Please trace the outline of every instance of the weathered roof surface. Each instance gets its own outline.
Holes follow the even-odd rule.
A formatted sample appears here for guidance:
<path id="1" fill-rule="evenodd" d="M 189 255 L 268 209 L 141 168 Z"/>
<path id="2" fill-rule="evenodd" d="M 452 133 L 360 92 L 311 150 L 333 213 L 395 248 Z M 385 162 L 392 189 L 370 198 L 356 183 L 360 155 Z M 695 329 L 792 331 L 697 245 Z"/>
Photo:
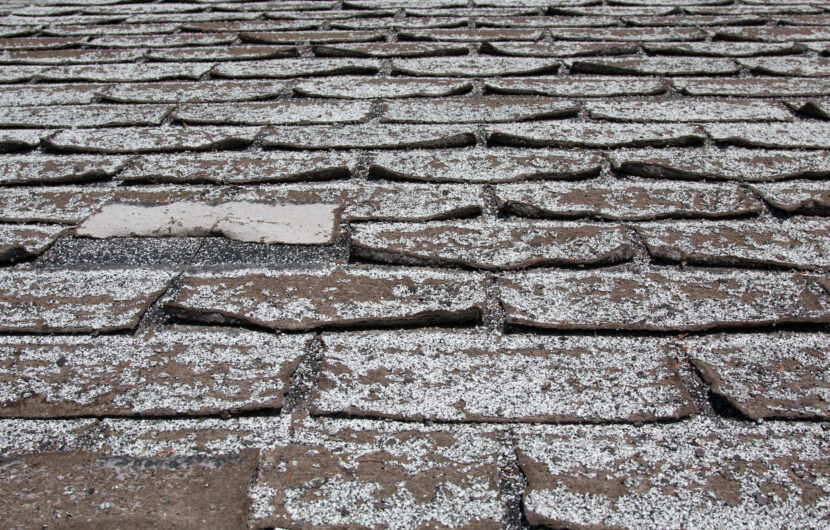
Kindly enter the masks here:
<path id="1" fill-rule="evenodd" d="M 369 527 L 598 528 L 821 528 L 830 525 L 830 25 L 830 2 L 823 0 L 187 0 L 147 3 L 128 0 L 0 0 L 0 507 L 4 527 L 317 528 Z"/>

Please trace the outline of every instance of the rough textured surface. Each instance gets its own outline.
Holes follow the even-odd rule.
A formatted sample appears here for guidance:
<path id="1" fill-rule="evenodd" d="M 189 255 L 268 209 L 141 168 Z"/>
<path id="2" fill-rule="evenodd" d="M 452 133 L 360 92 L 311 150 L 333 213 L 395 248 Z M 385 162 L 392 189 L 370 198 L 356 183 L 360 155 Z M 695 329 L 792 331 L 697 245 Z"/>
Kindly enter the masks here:
<path id="1" fill-rule="evenodd" d="M 334 204 L 270 204 L 241 201 L 232 201 L 213 205 L 205 205 L 195 202 L 176 202 L 159 206 L 145 206 L 113 203 L 105 206 L 78 226 L 75 235 L 99 238 L 128 237 L 175 237 L 221 235 L 229 239 L 270 244 L 331 244 L 337 235 L 339 206 Z"/>
<path id="2" fill-rule="evenodd" d="M 582 76 L 559 79 L 555 78 L 523 77 L 486 80 L 484 85 L 488 91 L 503 94 L 513 94 L 551 96 L 580 97 L 597 97 L 631 95 L 652 95 L 661 93 L 665 91 L 665 85 L 658 80 L 639 78 L 623 78 Z"/>
<path id="3" fill-rule="evenodd" d="M 391 77 L 382 79 L 374 78 L 349 77 L 342 79 L 332 79 L 326 78 L 300 81 L 294 88 L 295 93 L 305 96 L 331 98 L 352 98 L 359 99 L 429 97 L 449 96 L 466 93 L 472 90 L 472 85 L 469 81 L 449 79 L 415 79 Z"/>
<path id="4" fill-rule="evenodd" d="M 365 267 L 326 268 L 302 271 L 293 270 L 279 271 L 256 270 L 225 273 L 188 275 L 181 290 L 173 301 L 164 305 L 167 311 L 198 320 L 213 322 L 245 322 L 269 328 L 288 330 L 305 330 L 326 327 L 384 326 L 399 324 L 429 324 L 476 321 L 480 318 L 484 296 L 482 277 L 469 273 L 456 273 L 425 270 L 385 269 L 377 270 Z"/>
<path id="5" fill-rule="evenodd" d="M 574 103 L 555 100 L 510 99 L 481 99 L 462 101 L 448 100 L 391 102 L 385 105 L 382 120 L 388 122 L 419 123 L 457 123 L 480 122 L 506 122 L 553 119 L 575 116 L 579 109 Z"/>
<path id="6" fill-rule="evenodd" d="M 77 336 L 21 336 L 5 337 L 0 340 L 0 394 L 3 405 L 0 414 L 7 417 L 68 417 L 80 415 L 144 415 L 213 414 L 228 410 L 235 411 L 281 408 L 290 378 L 299 361 L 309 337 L 302 335 L 273 335 L 249 330 L 158 330 L 148 335 L 87 337 Z"/>
<path id="7" fill-rule="evenodd" d="M 758 147 L 826 149 L 830 147 L 830 131 L 825 124 L 813 122 L 757 124 L 744 123 L 724 124 L 708 124 L 704 127 L 706 131 L 715 141 L 733 145 Z"/>
<path id="8" fill-rule="evenodd" d="M 700 330 L 705 329 L 742 327 L 800 322 L 830 322 L 830 298 L 814 279 L 785 273 L 732 270 L 707 270 L 681 271 L 676 268 L 659 268 L 636 271 L 549 271 L 504 274 L 498 279 L 508 323 L 556 329 Z"/>
<path id="9" fill-rule="evenodd" d="M 1 269 L 0 277 L 0 332 L 29 332 L 36 333 L 109 331 L 132 329 L 149 306 L 163 291 L 173 276 L 173 272 L 154 270 L 95 270 L 39 271 L 20 269 Z"/>
<path id="10" fill-rule="evenodd" d="M 167 528 L 205 525 L 228 528 L 244 526 L 250 504 L 246 491 L 255 474 L 258 458 L 257 450 L 246 450 L 238 454 L 182 458 L 174 457 L 136 458 L 77 452 L 28 455 L 0 460 L 2 500 L 0 504 L 8 528 L 27 528 L 45 526 L 84 526 L 101 528 L 124 525 L 152 528 Z"/>
<path id="11" fill-rule="evenodd" d="M 448 265 L 470 267 L 480 269 L 509 269 L 548 265 L 564 266 L 609 264 L 630 259 L 635 254 L 623 228 L 614 225 L 558 222 L 499 221 L 495 222 L 467 221 L 407 223 L 361 224 L 354 227 L 352 235 L 354 255 L 375 261 L 411 265 Z"/>
<path id="12" fill-rule="evenodd" d="M 100 157 L 87 155 L 81 156 L 64 156 L 60 157 L 31 154 L 0 157 L 0 184 L 7 185 L 36 184 L 52 184 L 82 182 L 101 180 L 111 177 L 120 171 L 129 160 L 120 156 L 106 157 Z"/>
<path id="13" fill-rule="evenodd" d="M 252 141 L 261 128 L 254 127 L 207 126 L 203 127 L 171 127 L 147 129 L 137 128 L 99 130 L 63 130 L 45 141 L 51 148 L 61 151 L 73 152 L 126 153 L 184 151 L 199 151 L 220 148 L 230 148 L 245 145 Z"/>
<path id="14" fill-rule="evenodd" d="M 749 520 L 760 526 L 776 526 L 784 521 L 795 526 L 822 526 L 826 511 L 824 500 L 830 488 L 826 458 L 827 433 L 816 424 L 767 423 L 757 425 L 700 418 L 675 424 L 589 428 L 581 426 L 556 427 L 537 432 L 530 430 L 519 438 L 519 463 L 529 482 L 523 496 L 524 512 L 531 524 L 603 528 L 622 527 L 656 528 L 677 527 L 705 527 L 714 519 L 737 527 Z"/>
<path id="15" fill-rule="evenodd" d="M 449 421 L 634 421 L 675 418 L 689 414 L 695 409 L 673 370 L 675 361 L 663 352 L 660 340 L 641 338 L 612 341 L 596 337 L 536 337 L 525 335 L 511 335 L 498 339 L 473 332 L 409 331 L 330 334 L 322 336 L 325 346 L 320 384 L 312 402 L 314 413 L 339 413 L 360 416 Z M 629 393 L 637 393 L 644 401 L 635 404 L 627 399 Z M 430 374 L 424 379 L 416 374 Z"/>
<path id="16" fill-rule="evenodd" d="M 668 183 L 643 179 L 630 178 L 626 179 L 599 179 L 590 181 L 507 184 L 496 186 L 495 191 L 500 209 L 511 214 L 532 217 L 571 218 L 589 217 L 618 220 L 644 220 L 662 218 L 711 218 L 739 216 L 759 212 L 762 204 L 738 186 L 722 184 L 679 182 Z"/>
<path id="17" fill-rule="evenodd" d="M 592 118 L 616 121 L 644 121 L 675 122 L 692 121 L 696 122 L 719 121 L 792 121 L 793 117 L 782 105 L 764 100 L 754 101 L 737 101 L 713 100 L 689 102 L 677 101 L 666 102 L 634 100 L 635 101 L 591 102 L 586 106 Z"/>
<path id="18" fill-rule="evenodd" d="M 541 74 L 556 73 L 559 67 L 559 61 L 534 58 L 512 58 L 481 56 L 472 56 L 468 57 L 428 58 L 392 60 L 392 70 L 401 74 L 420 76 L 449 76 L 470 77 Z"/>

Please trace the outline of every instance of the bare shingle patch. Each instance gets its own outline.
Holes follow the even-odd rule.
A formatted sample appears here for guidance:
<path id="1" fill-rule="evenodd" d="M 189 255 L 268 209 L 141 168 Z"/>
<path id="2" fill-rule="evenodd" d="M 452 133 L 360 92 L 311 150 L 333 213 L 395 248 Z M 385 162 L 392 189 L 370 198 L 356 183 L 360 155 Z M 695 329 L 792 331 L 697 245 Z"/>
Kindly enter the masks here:
<path id="1" fill-rule="evenodd" d="M 317 414 L 337 413 L 355 416 L 395 418 L 411 421 L 515 421 L 552 422 L 643 421 L 684 417 L 695 410 L 674 369 L 675 361 L 662 350 L 661 341 L 649 338 L 557 337 L 538 337 L 530 335 L 508 335 L 497 339 L 477 331 L 420 331 L 325 334 L 321 379 L 312 401 L 312 410 Z M 630 393 L 637 393 L 643 400 L 630 401 Z"/>
<path id="2" fill-rule="evenodd" d="M 114 203 L 105 206 L 97 213 L 86 219 L 76 230 L 76 235 L 97 238 L 130 237 L 168 237 L 201 236 L 219 234 L 231 239 L 272 244 L 325 244 L 333 242 L 338 226 L 338 206 L 333 204 L 270 204 L 239 201 L 210 205 L 194 202 L 176 202 L 160 206 L 144 206 Z"/>

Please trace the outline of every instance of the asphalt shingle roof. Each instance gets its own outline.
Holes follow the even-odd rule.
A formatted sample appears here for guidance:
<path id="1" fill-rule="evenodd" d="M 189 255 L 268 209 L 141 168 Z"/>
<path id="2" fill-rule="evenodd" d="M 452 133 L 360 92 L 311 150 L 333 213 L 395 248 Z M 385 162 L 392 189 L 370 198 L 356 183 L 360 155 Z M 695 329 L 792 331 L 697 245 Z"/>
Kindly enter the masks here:
<path id="1" fill-rule="evenodd" d="M 221 528 L 319 527 L 818 528 L 830 525 L 830 5 L 822 0 L 314 0 L 256 1 L 5 0 L 0 5 L 0 509 L 6 528 L 100 527 Z"/>

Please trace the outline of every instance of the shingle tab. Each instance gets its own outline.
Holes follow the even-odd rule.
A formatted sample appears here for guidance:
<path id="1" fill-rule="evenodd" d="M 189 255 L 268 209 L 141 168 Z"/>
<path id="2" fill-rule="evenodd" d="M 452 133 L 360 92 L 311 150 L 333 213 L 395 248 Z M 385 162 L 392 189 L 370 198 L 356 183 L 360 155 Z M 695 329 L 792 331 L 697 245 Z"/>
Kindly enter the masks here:
<path id="1" fill-rule="evenodd" d="M 65 227 L 58 225 L 35 225 L 7 224 L 0 224 L 0 264 L 5 264 L 39 255 L 61 235 Z"/>
<path id="2" fill-rule="evenodd" d="M 201 104 L 192 104 L 178 107 L 171 115 L 174 119 L 187 123 L 201 124 L 260 125 L 280 124 L 289 125 L 353 123 L 366 121 L 369 115 L 370 103 L 357 101 L 341 102 L 330 102 L 311 100 L 283 100 L 263 103 Z"/>
<path id="3" fill-rule="evenodd" d="M 410 269 L 374 269 L 362 267 L 333 268 L 327 267 L 317 270 L 243 270 L 224 273 L 187 275 L 182 288 L 173 301 L 165 304 L 166 311 L 191 319 L 213 322 L 220 321 L 243 322 L 280 330 L 306 330 L 333 327 L 372 327 L 407 324 L 412 325 L 476 322 L 481 316 L 484 299 L 483 278 L 477 274 Z"/>
<path id="4" fill-rule="evenodd" d="M 450 99 L 422 101 L 396 101 L 383 104 L 382 122 L 415 123 L 459 123 L 482 122 L 503 122 L 556 119 L 576 116 L 580 107 L 573 102 L 557 100 L 535 99 L 478 98 L 474 99 Z"/>
<path id="5" fill-rule="evenodd" d="M 68 417 L 80 415 L 145 415 L 210 414 L 218 412 L 281 408 L 290 377 L 304 352 L 308 337 L 303 335 L 277 335 L 241 330 L 193 330 L 157 330 L 149 335 L 84 337 L 80 336 L 17 336 L 0 338 L 0 379 L 6 380 L 3 385 L 4 405 L 0 414 L 7 417 Z"/>
<path id="6" fill-rule="evenodd" d="M 0 107 L 0 127 L 42 127 L 46 128 L 63 127 L 100 127 L 154 125 L 158 125 L 172 108 L 167 106 L 149 105 L 134 106 L 130 105 L 62 105 L 60 106 L 38 106 Z"/>
<path id="7" fill-rule="evenodd" d="M 703 129 L 716 141 L 741 146 L 779 148 L 797 148 L 820 149 L 830 148 L 830 130 L 825 123 L 818 122 L 795 122 L 791 123 L 772 123 L 768 124 L 742 123 L 706 124 Z"/>
<path id="8" fill-rule="evenodd" d="M 753 78 L 675 78 L 670 81 L 682 93 L 694 96 L 730 96 L 753 97 L 830 95 L 830 86 L 820 78 L 781 78 L 755 77 Z"/>
<path id="9" fill-rule="evenodd" d="M 566 78 L 534 77 L 522 77 L 486 80 L 484 84 L 487 91 L 502 94 L 577 97 L 604 97 L 634 95 L 653 95 L 660 94 L 666 91 L 666 85 L 661 80 L 639 77 L 628 78 L 622 77 L 570 76 Z"/>
<path id="10" fill-rule="evenodd" d="M 732 60 L 720 58 L 680 57 L 666 57 L 654 56 L 652 57 L 622 58 L 586 58 L 572 61 L 571 71 L 577 73 L 628 75 L 656 75 L 677 76 L 700 75 L 730 75 L 738 73 L 741 68 Z"/>
<path id="11" fill-rule="evenodd" d="M 702 128 L 694 125 L 684 124 L 665 125 L 661 124 L 635 124 L 607 123 L 563 120 L 551 123 L 540 122 L 536 123 L 522 123 L 495 125 L 489 127 L 489 141 L 496 144 L 503 145 L 537 147 L 628 147 L 651 146 L 694 145 L 703 143 L 704 137 Z"/>
<path id="12" fill-rule="evenodd" d="M 151 155 L 133 159 L 132 163 L 118 176 L 124 180 L 185 183 L 202 182 L 232 184 L 291 181 L 322 180 L 347 177 L 356 163 L 356 156 L 349 153 L 323 152 L 316 153 L 274 152 L 260 155 L 253 155 L 245 153 L 212 153 L 180 155 Z"/>
<path id="13" fill-rule="evenodd" d="M 205 126 L 204 127 L 115 128 L 104 130 L 64 130 L 44 141 L 56 150 L 71 152 L 126 153 L 187 151 L 198 151 L 242 146 L 251 143 L 261 128 L 255 127 Z"/>
<path id="14" fill-rule="evenodd" d="M 520 435 L 519 463 L 529 482 L 522 499 L 524 513 L 531 525 L 658 528 L 705 526 L 714 519 L 729 525 L 777 526 L 785 520 L 795 526 L 822 526 L 827 495 L 826 434 L 818 424 L 769 422 L 759 425 L 699 417 L 692 420 L 665 425 L 627 426 L 558 426 Z"/>
<path id="15" fill-rule="evenodd" d="M 830 215 L 830 186 L 824 181 L 793 181 L 787 182 L 760 184 L 755 184 L 750 187 L 773 207 L 788 213 L 793 213 L 813 215 Z"/>
<path id="16" fill-rule="evenodd" d="M 740 101 L 720 100 L 705 100 L 697 99 L 693 101 L 688 100 L 654 101 L 643 100 L 587 102 L 586 107 L 592 118 L 617 121 L 652 122 L 678 122 L 691 121 L 695 122 L 728 121 L 793 121 L 793 116 L 780 103 L 764 100 L 744 100 Z"/>
<path id="17" fill-rule="evenodd" d="M 355 256 L 382 263 L 410 265 L 458 266 L 479 269 L 517 269 L 540 266 L 607 265 L 631 259 L 635 251 L 622 227 L 609 224 L 514 220 L 476 221 L 438 221 L 427 223 L 392 223 L 355 225 L 352 230 L 352 252 Z"/>
<path id="18" fill-rule="evenodd" d="M 85 155 L 81 156 L 54 156 L 35 154 L 0 157 L 0 184 L 52 184 L 101 180 L 112 176 L 119 172 L 129 160 L 125 157 L 118 156 L 106 157 Z"/>
<path id="19" fill-rule="evenodd" d="M 69 333 L 97 332 L 133 329 L 150 304 L 163 292 L 174 275 L 172 271 L 152 270 L 96 270 L 40 271 L 17 269 L 1 269 L 0 277 L 0 332 L 54 333 L 58 332 Z"/>
<path id="20" fill-rule="evenodd" d="M 755 73 L 769 75 L 797 76 L 812 77 L 826 77 L 830 76 L 830 59 L 819 57 L 763 57 L 757 58 L 738 59 L 738 62 Z"/>
<path id="21" fill-rule="evenodd" d="M 830 160 L 820 152 L 807 152 L 792 150 L 768 150 L 733 148 L 727 149 L 711 149 L 706 148 L 694 150 L 670 149 L 658 151 L 644 149 L 609 151 L 607 154 L 614 168 L 619 172 L 647 177 L 664 178 L 737 180 L 752 182 L 804 177 L 811 178 L 822 178 L 830 175 Z M 746 128 L 764 127 L 760 125 L 750 125 Z"/>
<path id="22" fill-rule="evenodd" d="M 403 74 L 421 76 L 444 76 L 479 77 L 513 75 L 526 75 L 556 73 L 559 67 L 559 61 L 536 58 L 514 58 L 482 56 L 429 58 L 392 60 L 392 71 Z"/>
<path id="23" fill-rule="evenodd" d="M 420 57 L 454 55 L 465 55 L 469 53 L 469 47 L 464 44 L 452 44 L 421 42 L 398 42 L 390 43 L 380 42 L 378 43 L 354 44 L 346 43 L 331 45 L 315 45 L 312 50 L 316 55 L 326 57 L 356 57 L 375 58 L 398 57 Z"/>
<path id="24" fill-rule="evenodd" d="M 763 209 L 762 203 L 737 185 L 689 182 L 664 182 L 633 178 L 629 179 L 607 179 L 576 182 L 557 182 L 506 184 L 497 186 L 494 190 L 501 210 L 513 214 L 532 217 L 553 218 L 594 218 L 631 221 L 667 218 L 719 218 L 738 217 L 759 212 Z"/>
<path id="25" fill-rule="evenodd" d="M 621 42 L 594 42 L 559 41 L 551 43 L 543 42 L 539 43 L 491 42 L 486 42 L 481 45 L 480 52 L 495 55 L 500 55 L 526 57 L 562 57 L 608 55 L 618 55 L 633 54 L 637 52 L 637 45 Z"/>
<path id="26" fill-rule="evenodd" d="M 0 107 L 50 105 L 61 105 L 84 104 L 92 103 L 99 92 L 103 90 L 106 85 L 95 84 L 89 85 L 72 84 L 68 85 L 40 85 L 27 85 L 0 86 Z"/>
<path id="27" fill-rule="evenodd" d="M 475 127 L 468 125 L 442 125 L 380 124 L 362 125 L 291 127 L 273 127 L 266 130 L 262 146 L 301 149 L 334 149 L 367 148 L 387 149 L 394 148 L 436 148 L 469 146 L 475 144 Z"/>
<path id="28" fill-rule="evenodd" d="M 684 417 L 695 408 L 673 369 L 675 361 L 661 349 L 661 341 L 648 338 L 624 338 L 613 340 L 600 337 L 540 337 L 529 335 L 510 335 L 497 339 L 475 331 L 425 331 L 326 334 L 322 337 L 325 345 L 320 384 L 311 402 L 315 413 L 335 413 L 359 416 L 441 421 L 518 421 L 551 422 L 633 421 Z M 635 402 L 627 398 L 632 393 L 637 393 L 643 401 Z"/>
<path id="29" fill-rule="evenodd" d="M 183 82 L 137 83 L 104 85 L 98 92 L 103 100 L 124 103 L 195 103 L 261 100 L 276 98 L 285 90 L 285 83 L 277 81 L 258 81 L 236 80 L 230 81 L 213 80 L 202 82 Z"/>
<path id="30" fill-rule="evenodd" d="M 406 78 L 396 77 L 376 78 L 357 77 L 325 78 L 303 80 L 294 86 L 294 92 L 299 95 L 314 97 L 364 99 L 387 98 L 436 97 L 464 94 L 471 91 L 474 87 L 470 81 L 461 79 L 421 78 Z"/>
<path id="31" fill-rule="evenodd" d="M 213 69 L 212 74 L 222 77 L 233 78 L 283 78 L 328 75 L 373 74 L 378 73 L 379 65 L 377 61 L 369 59 L 301 59 L 283 59 L 234 63 L 230 62 L 221 63 Z"/>
<path id="32" fill-rule="evenodd" d="M 569 178 L 591 177 L 599 174 L 602 160 L 598 153 L 554 150 L 489 149 L 480 150 L 381 152 L 373 154 L 371 158 L 370 173 L 377 176 L 395 179 L 420 180 L 434 182 L 475 182 L 490 183 L 507 182 L 532 179 Z"/>
<path id="33" fill-rule="evenodd" d="M 726 270 L 656 268 L 640 271 L 610 270 L 504 273 L 498 280 L 508 323 L 552 329 L 588 329 L 682 331 L 830 321 L 830 298 L 815 280 L 783 272 Z"/>
<path id="34" fill-rule="evenodd" d="M 830 242 L 827 237 L 830 225 L 826 220 L 813 220 L 794 217 L 784 221 L 773 220 L 689 221 L 665 222 L 642 224 L 635 227 L 648 249 L 651 255 L 663 260 L 704 265 L 750 267 L 760 265 L 824 270 L 830 267 Z"/>

